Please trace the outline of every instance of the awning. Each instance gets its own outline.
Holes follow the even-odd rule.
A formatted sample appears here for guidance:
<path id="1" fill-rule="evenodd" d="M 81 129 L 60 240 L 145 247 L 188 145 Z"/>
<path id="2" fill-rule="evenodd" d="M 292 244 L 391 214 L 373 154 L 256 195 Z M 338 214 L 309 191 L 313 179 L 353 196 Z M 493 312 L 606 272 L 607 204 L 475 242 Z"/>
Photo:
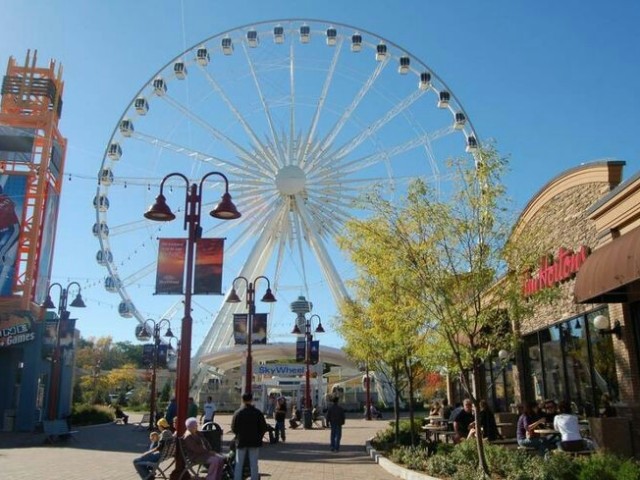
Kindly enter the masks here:
<path id="1" fill-rule="evenodd" d="M 640 278 L 640 227 L 619 237 L 592 253 L 581 267 L 576 276 L 574 287 L 574 295 L 576 303 L 625 303 L 628 299 L 628 285 Z"/>

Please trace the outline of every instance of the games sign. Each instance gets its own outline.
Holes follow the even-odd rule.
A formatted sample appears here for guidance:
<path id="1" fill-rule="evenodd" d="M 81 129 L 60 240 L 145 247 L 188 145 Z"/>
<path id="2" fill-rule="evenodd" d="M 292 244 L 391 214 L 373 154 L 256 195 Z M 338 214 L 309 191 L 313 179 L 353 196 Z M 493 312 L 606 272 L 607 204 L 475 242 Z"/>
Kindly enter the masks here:
<path id="1" fill-rule="evenodd" d="M 28 312 L 17 312 L 8 312 L 0 313 L 0 348 L 8 347 L 32 341 L 35 339 L 36 334 L 33 330 L 31 317 Z"/>

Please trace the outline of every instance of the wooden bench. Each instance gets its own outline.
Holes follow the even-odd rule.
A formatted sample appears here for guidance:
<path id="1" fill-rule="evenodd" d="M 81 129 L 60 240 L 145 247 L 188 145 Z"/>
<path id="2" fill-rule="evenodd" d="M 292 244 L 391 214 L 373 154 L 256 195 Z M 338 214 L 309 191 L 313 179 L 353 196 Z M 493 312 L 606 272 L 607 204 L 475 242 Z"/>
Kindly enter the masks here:
<path id="1" fill-rule="evenodd" d="M 146 428 L 149 426 L 150 422 L 150 414 L 148 413 L 144 413 L 140 421 L 137 422 L 133 425 L 135 425 L 135 429 L 140 428 Z M 142 424 L 147 424 L 147 427 L 146 427 Z"/>
<path id="2" fill-rule="evenodd" d="M 78 432 L 74 430 L 70 430 L 69 426 L 67 421 L 63 419 L 57 419 L 55 420 L 43 420 L 43 426 L 44 432 L 46 436 L 45 441 L 53 444 L 57 440 L 67 440 Z"/>

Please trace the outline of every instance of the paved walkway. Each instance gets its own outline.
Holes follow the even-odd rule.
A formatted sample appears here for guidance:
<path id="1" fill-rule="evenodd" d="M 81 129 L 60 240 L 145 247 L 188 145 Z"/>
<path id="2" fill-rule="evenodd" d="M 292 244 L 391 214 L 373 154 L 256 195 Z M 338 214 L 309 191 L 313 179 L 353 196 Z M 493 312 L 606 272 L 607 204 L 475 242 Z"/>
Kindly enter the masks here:
<path id="1" fill-rule="evenodd" d="M 126 426 L 109 424 L 89 427 L 81 427 L 73 440 L 51 446 L 43 444 L 44 434 L 23 434 L 0 433 L 0 477 L 13 480 L 40 479 L 54 480 L 61 479 L 70 480 L 83 479 L 134 480 L 138 478 L 132 466 L 132 460 L 148 447 L 148 432 L 130 424 Z M 386 421 L 366 421 L 359 418 L 348 418 L 344 428 L 340 452 L 333 453 L 329 449 L 329 429 L 304 430 L 300 428 L 293 430 L 287 429 L 287 442 L 266 446 L 261 450 L 260 471 L 262 480 L 301 480 L 305 479 L 324 480 L 393 480 L 397 478 L 388 473 L 367 456 L 364 447 L 365 441 L 387 425 Z M 224 429 L 223 439 L 225 453 L 232 436 L 229 432 L 230 415 L 217 415 L 216 420 Z M 130 420 L 134 422 L 142 416 L 132 414 Z"/>

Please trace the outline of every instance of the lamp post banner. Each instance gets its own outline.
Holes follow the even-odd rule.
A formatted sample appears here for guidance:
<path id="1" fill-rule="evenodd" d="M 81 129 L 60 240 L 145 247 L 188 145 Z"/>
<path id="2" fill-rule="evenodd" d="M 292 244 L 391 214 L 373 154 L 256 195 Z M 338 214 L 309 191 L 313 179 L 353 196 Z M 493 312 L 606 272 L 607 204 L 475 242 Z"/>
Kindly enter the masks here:
<path id="1" fill-rule="evenodd" d="M 197 243 L 197 247 L 195 265 L 194 288 L 194 294 L 216 294 L 220 295 L 222 292 L 222 278 L 223 262 L 224 238 L 200 238 Z"/>
<path id="2" fill-rule="evenodd" d="M 317 364 L 319 360 L 319 347 L 320 343 L 319 340 L 314 340 L 310 342 L 310 363 L 313 364 Z"/>
<path id="3" fill-rule="evenodd" d="M 298 339 L 296 342 L 296 362 L 304 362 L 305 360 L 306 340 L 304 339 Z"/>
<path id="4" fill-rule="evenodd" d="M 253 315 L 252 340 L 252 344 L 267 344 L 267 313 L 257 313 Z M 247 314 L 241 314 L 234 314 L 234 341 L 236 345 L 246 345 L 247 341 Z"/>
<path id="5" fill-rule="evenodd" d="M 156 294 L 184 294 L 184 273 L 185 265 L 186 239 L 182 238 L 159 238 L 158 264 L 156 282 Z"/>

